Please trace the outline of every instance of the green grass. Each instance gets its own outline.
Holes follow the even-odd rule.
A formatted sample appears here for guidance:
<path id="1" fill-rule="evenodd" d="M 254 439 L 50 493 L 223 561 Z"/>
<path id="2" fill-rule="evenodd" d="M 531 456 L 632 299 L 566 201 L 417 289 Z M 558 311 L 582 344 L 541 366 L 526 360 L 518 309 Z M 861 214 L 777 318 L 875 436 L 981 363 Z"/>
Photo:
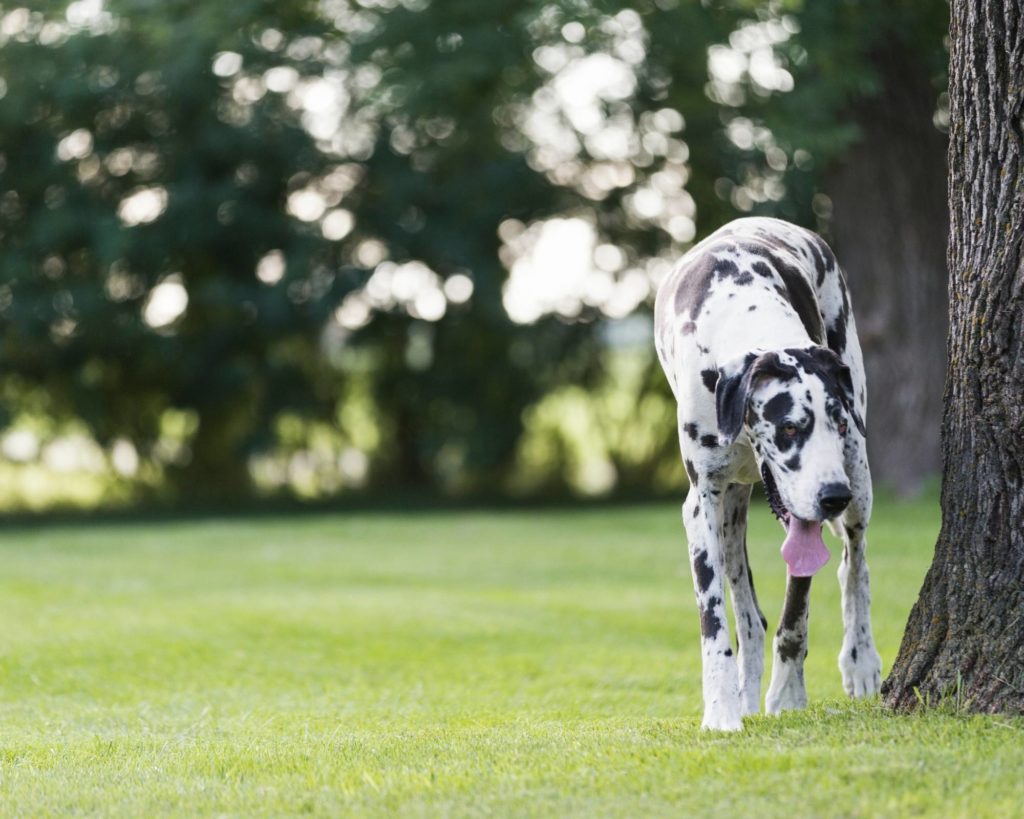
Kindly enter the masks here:
<path id="1" fill-rule="evenodd" d="M 701 733 L 699 645 L 678 506 L 654 505 L 628 508 L 457 513 L 361 514 L 13 529 L 0 532 L 0 697 L 0 816 L 115 815 L 373 815 L 974 816 L 1019 815 L 1024 801 L 1024 720 L 968 717 L 945 711 L 906 717 L 844 699 L 835 660 L 841 637 L 834 561 L 814 584 L 807 678 L 812 707 L 805 713 L 749 719 L 741 736 Z M 935 502 L 879 504 L 870 537 L 876 637 L 888 667 L 931 554 L 938 523 Z M 777 553 L 782 534 L 763 508 L 755 508 L 750 550 L 762 602 L 771 619 L 779 612 L 785 567 Z"/>

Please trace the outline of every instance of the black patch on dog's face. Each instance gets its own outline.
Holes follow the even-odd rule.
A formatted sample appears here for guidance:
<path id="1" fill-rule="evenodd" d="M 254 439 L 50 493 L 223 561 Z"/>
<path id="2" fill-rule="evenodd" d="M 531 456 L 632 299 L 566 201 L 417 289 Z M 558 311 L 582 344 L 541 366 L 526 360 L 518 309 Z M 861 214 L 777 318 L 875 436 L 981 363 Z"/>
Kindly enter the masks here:
<path id="1" fill-rule="evenodd" d="M 789 434 L 786 429 L 788 425 L 784 423 L 777 425 L 774 440 L 777 450 L 781 453 L 786 453 L 792 448 L 796 449 L 794 455 L 799 453 L 813 433 L 815 423 L 814 414 L 808 414 L 803 423 L 793 424 L 796 429 L 795 434 Z"/>
<path id="2" fill-rule="evenodd" d="M 866 432 L 863 421 L 856 410 L 852 374 L 848 368 L 833 351 L 819 347 L 805 349 L 787 350 L 796 360 L 799 367 L 809 375 L 819 378 L 824 386 L 829 400 L 838 404 L 856 426 L 863 436 Z"/>
<path id="3" fill-rule="evenodd" d="M 781 361 L 776 353 L 767 353 L 760 356 L 750 352 L 745 358 L 742 366 L 738 371 L 729 373 L 720 369 L 720 376 L 716 388 L 716 411 L 720 433 L 728 443 L 732 443 L 742 430 L 744 418 L 748 409 L 748 401 L 752 388 L 762 379 L 773 378 L 782 381 L 790 380 L 798 376 L 796 368 Z"/>
<path id="4" fill-rule="evenodd" d="M 714 393 L 719 377 L 719 373 L 717 369 L 706 369 L 701 371 L 701 378 L 706 389 L 710 392 Z"/>
<path id="5" fill-rule="evenodd" d="M 777 394 L 767 401 L 764 406 L 763 417 L 772 423 L 777 425 L 781 424 L 788 415 L 792 412 L 794 404 L 792 397 L 789 393 L 784 391 Z"/>
<path id="6" fill-rule="evenodd" d="M 857 419 L 851 408 L 853 391 L 850 371 L 832 351 L 819 347 L 787 349 L 761 357 L 775 356 L 783 370 L 788 370 L 787 377 L 754 381 L 746 414 L 751 444 L 761 465 L 766 491 L 770 496 L 774 490 L 778 504 L 777 515 L 787 516 L 791 512 L 806 520 L 816 519 L 819 509 L 817 499 L 820 486 L 831 481 L 841 480 L 845 470 L 843 438 Z M 808 446 L 813 449 L 813 458 L 808 459 Z"/>
<path id="7" fill-rule="evenodd" d="M 683 430 L 688 436 L 691 440 L 696 440 L 698 436 L 698 428 L 696 424 L 692 422 L 688 422 L 683 425 Z"/>

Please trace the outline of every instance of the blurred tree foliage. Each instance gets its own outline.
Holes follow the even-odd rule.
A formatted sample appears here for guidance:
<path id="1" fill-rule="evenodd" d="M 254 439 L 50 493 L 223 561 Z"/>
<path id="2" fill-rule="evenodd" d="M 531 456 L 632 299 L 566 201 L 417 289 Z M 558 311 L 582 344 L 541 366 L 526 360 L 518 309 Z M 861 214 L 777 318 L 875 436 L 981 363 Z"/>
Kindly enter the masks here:
<path id="1" fill-rule="evenodd" d="M 528 409 L 562 384 L 604 389 L 616 374 L 605 368 L 608 320 L 649 304 L 659 271 L 696 237 L 741 212 L 769 212 L 812 225 L 821 164 L 845 151 L 858 132 L 843 117 L 850 99 L 879 93 L 869 45 L 878 29 L 904 31 L 920 60 L 941 65 L 942 3 L 733 3 L 479 0 L 237 0 L 231 4 L 109 0 L 97 3 L 35 2 L 30 9 L 4 6 L 0 29 L 0 319 L 0 386 L 10 408 L 27 402 L 55 417 L 81 419 L 103 446 L 126 437 L 167 485 L 179 493 L 231 495 L 250 491 L 247 458 L 277 446 L 281 417 L 331 424 L 351 390 L 368 385 L 380 441 L 369 476 L 376 486 L 430 486 L 452 491 L 507 488 Z M 545 220 L 569 216 L 591 225 L 608 293 L 632 293 L 632 303 L 598 295 L 544 308 L 526 320 L 509 317 L 507 286 L 520 241 Z M 638 406 L 668 394 L 648 354 L 636 382 Z M 670 410 L 663 435 L 642 445 L 648 464 L 676 457 Z M 616 455 L 619 471 L 633 483 L 644 482 L 644 464 Z M 533 284 L 543 292 L 560 270 Z"/>
<path id="2" fill-rule="evenodd" d="M 4 384 L 44 395 L 47 413 L 81 418 L 102 444 L 125 436 L 146 456 L 165 461 L 169 478 L 179 490 L 230 495 L 247 489 L 246 453 L 269 442 L 270 422 L 283 407 L 328 415 L 334 407 L 330 377 L 316 355 L 320 329 L 340 296 L 357 283 L 359 274 L 343 263 L 340 247 L 284 210 L 289 192 L 330 171 L 331 157 L 321 153 L 282 93 L 239 94 L 211 70 L 216 56 L 226 50 L 241 55 L 246 72 L 258 76 L 272 67 L 317 76 L 330 67 L 323 49 L 290 47 L 323 28 L 311 3 L 236 2 L 228 4 L 124 0 L 74 26 L 63 2 L 7 13 L 9 35 L 0 52 L 0 69 L 7 85 L 0 112 L 3 153 L 0 274 L 4 329 L 0 341 Z M 177 322 L 146 321 L 146 306 L 160 282 L 187 290 L 188 307 Z M 158 452 L 166 410 L 181 411 L 194 432 L 184 452 Z M 286 269 L 278 286 L 267 286 L 254 274 L 261 257 L 278 250 Z M 259 38 L 271 29 L 288 34 L 263 45 Z"/>

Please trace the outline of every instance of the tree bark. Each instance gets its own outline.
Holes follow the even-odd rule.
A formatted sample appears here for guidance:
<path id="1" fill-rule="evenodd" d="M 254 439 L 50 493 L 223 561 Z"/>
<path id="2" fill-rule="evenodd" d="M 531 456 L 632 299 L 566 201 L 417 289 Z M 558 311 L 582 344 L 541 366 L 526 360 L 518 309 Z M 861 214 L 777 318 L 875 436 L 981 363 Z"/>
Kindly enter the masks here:
<path id="1" fill-rule="evenodd" d="M 949 356 L 942 438 L 943 457 L 942 524 L 933 562 L 911 615 L 898 657 L 882 689 L 886 704 L 901 709 L 955 695 L 959 704 L 972 711 L 1024 713 L 1024 118 L 1024 2 L 1020 0 L 953 0 L 951 25 L 950 232 L 950 313 Z"/>
<path id="2" fill-rule="evenodd" d="M 923 66 L 905 47 L 894 44 L 876 51 L 871 60 L 883 79 L 883 93 L 861 101 L 851 113 L 860 127 L 862 138 L 827 175 L 826 185 L 833 204 L 835 248 L 850 281 L 870 392 L 869 457 L 874 478 L 905 494 L 918 490 L 923 480 L 937 474 L 940 468 L 939 433 L 945 363 L 943 352 L 946 337 L 947 283 L 945 248 L 948 231 L 945 159 L 948 140 L 934 125 L 935 91 Z"/>

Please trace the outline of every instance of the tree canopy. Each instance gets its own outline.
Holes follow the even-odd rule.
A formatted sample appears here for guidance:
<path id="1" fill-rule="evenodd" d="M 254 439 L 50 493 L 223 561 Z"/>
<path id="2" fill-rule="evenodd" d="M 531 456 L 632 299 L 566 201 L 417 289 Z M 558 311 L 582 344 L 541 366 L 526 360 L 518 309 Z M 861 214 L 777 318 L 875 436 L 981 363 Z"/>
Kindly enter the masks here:
<path id="1" fill-rule="evenodd" d="M 506 489 L 529 409 L 561 386 L 608 382 L 609 326 L 648 309 L 659 277 L 692 241 L 735 215 L 764 212 L 827 230 L 829 214 L 820 197 L 823 170 L 858 138 L 852 103 L 885 90 L 874 59 L 881 47 L 898 41 L 941 87 L 945 3 L 870 1 L 847 4 L 567 0 L 545 3 L 402 0 L 241 0 L 228 4 L 107 0 L 6 8 L 0 21 L 0 318 L 0 383 L 8 413 L 30 411 L 82 423 L 103 447 L 130 440 L 154 483 L 180 493 L 239 494 L 250 490 L 250 458 L 331 427 L 368 452 L 371 482 L 449 490 Z M 646 358 L 638 396 L 668 395 Z M 672 453 L 670 428 L 661 455 Z"/>

